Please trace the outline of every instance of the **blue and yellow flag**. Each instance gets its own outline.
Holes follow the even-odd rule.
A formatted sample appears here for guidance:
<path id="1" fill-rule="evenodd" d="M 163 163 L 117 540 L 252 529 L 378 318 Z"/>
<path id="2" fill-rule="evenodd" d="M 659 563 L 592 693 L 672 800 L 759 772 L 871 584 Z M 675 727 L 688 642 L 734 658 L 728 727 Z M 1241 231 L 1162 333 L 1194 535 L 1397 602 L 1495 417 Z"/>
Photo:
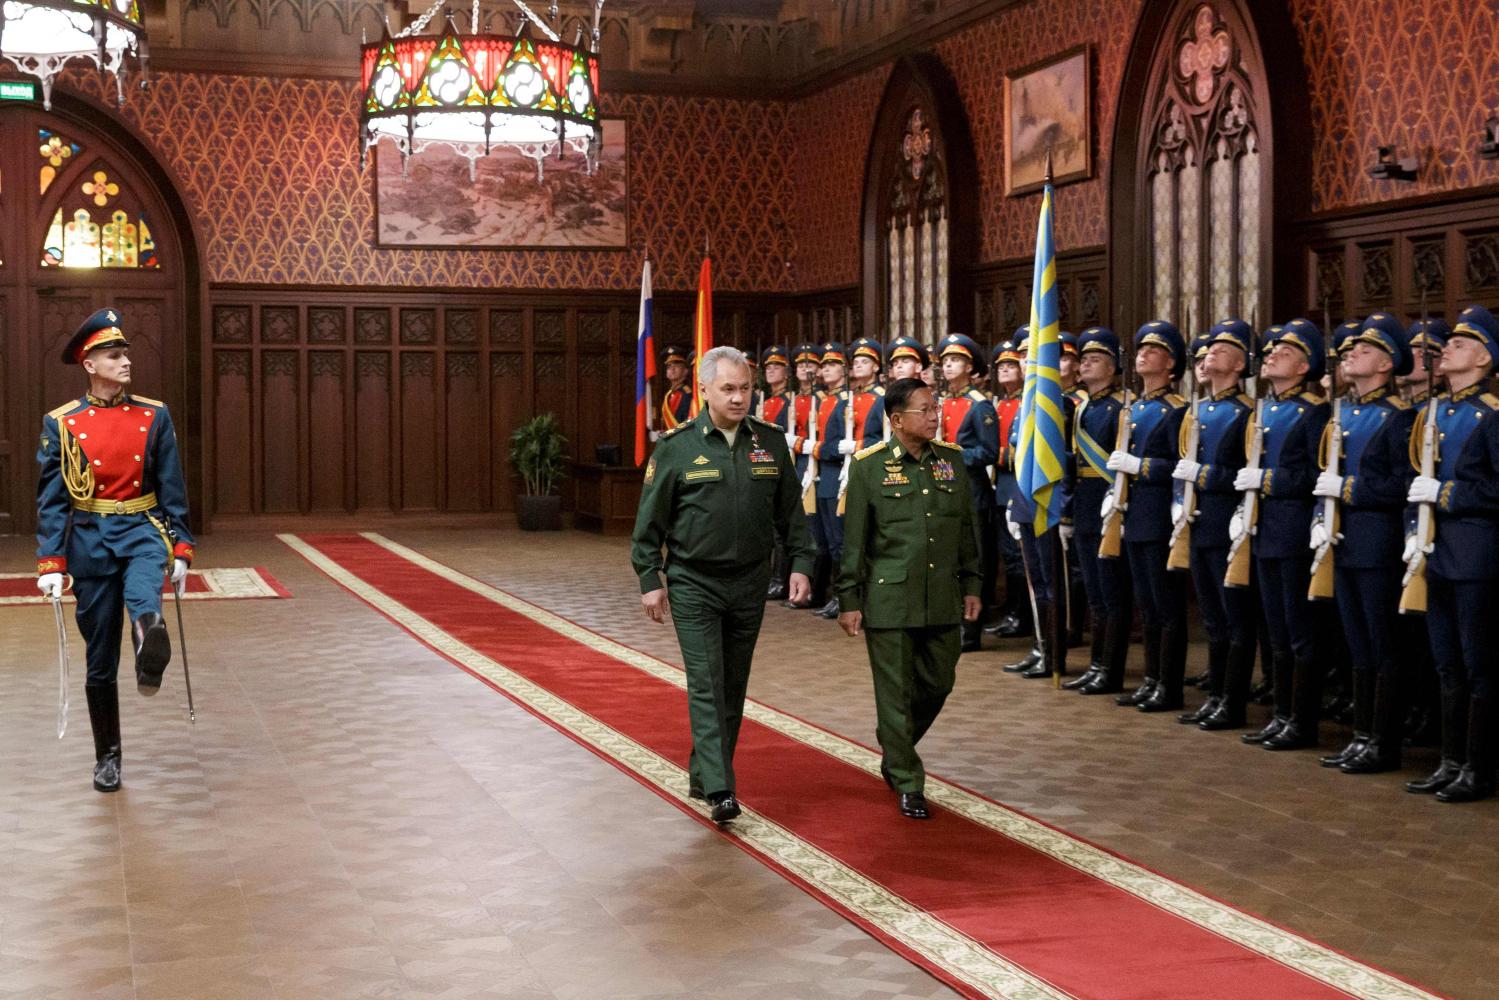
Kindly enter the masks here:
<path id="1" fill-rule="evenodd" d="M 1067 455 L 1062 388 L 1059 369 L 1061 351 L 1059 307 L 1053 227 L 1053 190 L 1049 182 L 1044 190 L 1038 228 L 1030 313 L 1030 334 L 1019 423 L 1016 473 L 1021 495 L 1031 500 L 1034 532 L 1038 535 L 1060 523 L 1064 498 L 1055 485 L 1063 480 Z"/>

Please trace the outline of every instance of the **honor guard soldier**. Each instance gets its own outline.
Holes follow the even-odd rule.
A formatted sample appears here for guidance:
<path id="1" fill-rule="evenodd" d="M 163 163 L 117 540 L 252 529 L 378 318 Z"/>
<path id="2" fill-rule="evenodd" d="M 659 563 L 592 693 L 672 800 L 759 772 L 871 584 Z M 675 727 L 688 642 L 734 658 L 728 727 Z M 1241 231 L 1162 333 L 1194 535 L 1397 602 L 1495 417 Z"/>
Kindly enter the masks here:
<path id="1" fill-rule="evenodd" d="M 1103 532 L 1102 509 L 1114 479 L 1107 465 L 1109 453 L 1118 439 L 1118 426 L 1125 399 L 1116 382 L 1120 367 L 1120 346 L 1116 333 L 1103 327 L 1092 327 L 1078 336 L 1080 381 L 1086 392 L 1073 420 L 1074 457 L 1077 474 L 1072 504 L 1075 550 L 1091 615 L 1092 626 L 1090 663 L 1083 674 L 1061 686 L 1090 695 L 1117 693 L 1122 690 L 1132 619 L 1127 568 L 1122 558 L 1100 559 L 1099 550 Z"/>
<path id="2" fill-rule="evenodd" d="M 64 364 L 81 365 L 89 378 L 89 393 L 49 412 L 43 419 L 38 461 L 38 587 L 48 597 L 60 597 L 68 573 L 77 599 L 76 620 L 86 644 L 86 693 L 96 755 L 93 783 L 103 793 L 120 787 L 122 762 L 117 682 L 123 614 L 129 612 L 138 691 L 147 697 L 156 693 L 171 655 L 169 636 L 160 612 L 164 577 L 180 590 L 194 552 L 184 480 L 173 423 L 165 403 L 130 393 L 132 362 L 118 311 L 107 307 L 92 314 L 73 335 L 63 353 Z"/>
<path id="3" fill-rule="evenodd" d="M 836 575 L 842 553 L 842 517 L 839 506 L 846 467 L 857 447 L 857 439 L 847 425 L 834 419 L 836 411 L 852 394 L 846 387 L 847 355 L 842 344 L 830 342 L 822 345 L 819 372 L 823 385 L 823 396 L 819 401 L 815 418 L 814 439 L 807 443 L 816 464 L 815 501 L 816 516 L 814 533 L 817 549 L 827 557 L 830 576 Z M 837 597 L 833 596 L 816 613 L 820 618 L 835 619 L 838 614 Z"/>
<path id="4" fill-rule="evenodd" d="M 892 382 L 905 378 L 920 379 L 921 373 L 930 366 L 930 357 L 926 349 L 919 341 L 909 337 L 898 337 L 885 348 L 886 372 L 888 380 Z M 874 401 L 865 420 L 865 446 L 888 440 L 891 432 L 883 391 Z"/>
<path id="5" fill-rule="evenodd" d="M 665 434 L 648 464 L 632 539 L 631 561 L 640 582 L 644 611 L 656 623 L 672 617 L 684 660 L 693 744 L 689 765 L 689 793 L 710 803 L 713 821 L 721 823 L 739 816 L 733 762 L 754 648 L 763 618 L 772 547 L 779 539 L 791 561 L 790 589 L 793 600 L 805 599 L 814 552 L 807 541 L 793 463 L 781 429 L 750 416 L 751 375 L 742 353 L 732 347 L 719 347 L 705 353 L 699 370 L 704 404 L 697 417 Z"/>
<path id="6" fill-rule="evenodd" d="M 1441 366 L 1448 390 L 1417 413 L 1412 434 L 1412 466 L 1420 473 L 1428 443 L 1434 448 L 1431 472 L 1418 474 L 1411 482 L 1408 503 L 1426 506 L 1434 523 L 1434 541 L 1413 534 L 1406 539 L 1405 561 L 1414 567 L 1419 551 L 1431 546 L 1425 569 L 1428 626 L 1432 653 L 1441 686 L 1442 757 L 1439 769 L 1425 780 L 1407 785 L 1412 792 L 1432 793 L 1443 802 L 1464 802 L 1491 797 L 1495 791 L 1494 653 L 1499 619 L 1499 398 L 1484 390 L 1499 358 L 1499 324 L 1488 310 L 1475 304 L 1462 311 L 1443 350 Z M 1435 433 L 1428 436 L 1424 430 L 1435 413 Z"/>
<path id="7" fill-rule="evenodd" d="M 1199 724 L 1213 714 L 1223 702 L 1231 655 L 1252 665 L 1256 641 L 1256 609 L 1248 588 L 1227 588 L 1225 583 L 1231 539 L 1229 528 L 1242 496 L 1233 484 L 1245 461 L 1245 432 L 1253 409 L 1241 386 L 1256 339 L 1252 329 L 1240 319 L 1222 320 L 1208 332 L 1207 349 L 1199 367 L 1205 378 L 1206 391 L 1183 421 L 1180 458 L 1172 476 L 1193 489 L 1195 504 L 1181 513 L 1190 519 L 1190 557 L 1191 573 L 1208 642 L 1209 697 L 1197 710 L 1177 717 L 1183 724 Z M 1194 454 L 1188 447 L 1195 419 L 1198 445 Z M 1249 668 L 1240 665 L 1235 673 L 1241 675 Z"/>
<path id="8" fill-rule="evenodd" d="M 861 336 L 853 342 L 849 378 L 853 409 L 852 428 L 855 442 L 859 449 L 883 439 L 883 416 L 873 421 L 871 416 L 884 392 L 878 381 L 883 361 L 883 347 L 876 341 Z M 841 421 L 848 419 L 846 412 L 839 411 L 834 418 Z"/>
<path id="9" fill-rule="evenodd" d="M 1260 405 L 1260 422 L 1251 431 L 1261 439 L 1259 463 L 1241 468 L 1233 483 L 1240 492 L 1258 494 L 1258 525 L 1236 519 L 1230 535 L 1248 534 L 1242 544 L 1251 544 L 1261 602 L 1270 638 L 1275 706 L 1272 722 L 1256 735 L 1266 750 L 1288 750 L 1316 746 L 1325 662 L 1316 655 L 1319 630 L 1309 592 L 1312 555 L 1309 547 L 1320 447 L 1330 411 L 1326 401 L 1308 388 L 1320 380 L 1326 365 L 1326 345 L 1320 329 L 1309 320 L 1298 317 L 1266 336 L 1262 373 L 1272 392 Z M 1204 720 L 1204 728 L 1242 728 L 1254 654 L 1239 656 L 1231 651 L 1224 700 L 1215 719 Z"/>
<path id="10" fill-rule="evenodd" d="M 688 353 L 677 347 L 669 346 L 664 349 L 662 360 L 668 388 L 662 398 L 660 428 L 662 433 L 680 426 L 690 419 L 692 395 L 692 388 L 689 383 L 690 359 Z"/>
<path id="11" fill-rule="evenodd" d="M 791 424 L 794 413 L 794 393 L 789 381 L 790 367 L 790 354 L 783 345 L 771 345 L 762 352 L 761 364 L 766 386 L 765 392 L 759 399 L 756 414 L 759 418 L 780 428 L 793 455 L 796 436 Z M 787 595 L 789 561 L 785 559 L 784 547 L 778 544 L 773 551 L 771 581 L 767 590 L 766 600 L 783 600 Z"/>
<path id="12" fill-rule="evenodd" d="M 987 370 L 982 351 L 969 336 L 953 333 L 942 339 L 939 355 L 948 391 L 940 399 L 937 439 L 959 445 L 973 495 L 978 548 L 983 569 L 982 596 L 986 605 L 992 604 L 997 574 L 997 511 L 988 469 L 997 461 L 999 451 L 997 418 L 992 404 L 982 393 L 970 385 L 970 374 Z M 962 625 L 962 651 L 967 652 L 978 650 L 981 644 L 981 623 L 976 620 Z"/>
<path id="13" fill-rule="evenodd" d="M 1024 354 L 1016 345 L 1027 329 L 1021 326 L 1014 338 L 1003 341 L 994 348 L 992 359 L 994 372 L 992 401 L 995 408 L 998 429 L 999 455 L 995 465 L 995 484 L 996 510 L 1002 509 L 1013 492 L 1015 483 L 1014 454 L 1010 442 L 1022 400 Z M 1000 561 L 1005 580 L 1005 598 L 994 624 L 985 630 L 1002 638 L 1024 637 L 1031 634 L 1030 607 L 1026 591 L 1024 569 L 1018 544 L 1007 530 L 996 530 Z"/>
<path id="14" fill-rule="evenodd" d="M 1376 773 L 1400 768 L 1404 703 L 1396 649 L 1405 499 L 1410 485 L 1409 442 L 1415 410 L 1396 393 L 1395 379 L 1411 371 L 1412 357 L 1405 328 L 1391 315 L 1376 312 L 1354 332 L 1339 328 L 1345 339 L 1335 350 L 1351 393 L 1341 405 L 1338 420 L 1327 428 L 1341 435 L 1338 466 L 1329 467 L 1327 442 L 1322 449 L 1323 470 L 1315 483 L 1314 495 L 1337 505 L 1335 524 L 1319 516 L 1313 523 L 1311 545 L 1314 552 L 1332 544 L 1325 558 L 1334 558 L 1334 598 L 1353 663 L 1354 729 L 1352 741 L 1338 753 L 1323 758 L 1321 764 L 1351 773 Z"/>
<path id="15" fill-rule="evenodd" d="M 1141 394 L 1130 406 L 1129 448 L 1110 453 L 1107 468 L 1130 476 L 1127 505 L 1123 513 L 1122 538 L 1136 604 L 1140 608 L 1145 678 L 1136 690 L 1115 700 L 1117 704 L 1155 712 L 1181 709 L 1188 642 L 1186 609 L 1187 589 L 1183 574 L 1168 571 L 1173 495 L 1172 473 L 1179 457 L 1179 435 L 1187 400 L 1172 390 L 1172 383 L 1183 375 L 1187 362 L 1186 346 L 1178 329 L 1167 321 L 1151 321 L 1135 332 L 1134 368 L 1141 379 Z M 1102 519 L 1106 524 L 1111 514 L 1106 506 Z"/>
<path id="16" fill-rule="evenodd" d="M 797 346 L 793 353 L 795 382 L 787 416 L 787 441 L 791 448 L 804 498 L 804 515 L 809 538 L 817 539 L 815 496 L 816 462 L 811 453 L 816 414 L 823 395 L 820 385 L 819 371 L 821 352 L 820 345 L 804 343 Z M 813 576 L 813 588 L 806 604 L 797 604 L 787 600 L 782 605 L 797 610 L 825 600 L 824 591 L 828 589 L 832 571 L 827 554 L 819 548 Z"/>
<path id="17" fill-rule="evenodd" d="M 860 450 L 851 469 L 847 496 L 845 550 L 838 582 L 841 627 L 852 637 L 864 631 L 874 682 L 882 776 L 899 798 L 900 812 L 913 819 L 930 818 L 924 794 L 924 768 L 915 746 L 935 720 L 954 683 L 962 623 L 976 622 L 982 606 L 978 594 L 981 583 L 972 498 L 960 449 L 954 444 L 935 440 L 938 405 L 931 390 L 917 378 L 893 381 L 886 394 L 892 425 L 891 440 Z"/>

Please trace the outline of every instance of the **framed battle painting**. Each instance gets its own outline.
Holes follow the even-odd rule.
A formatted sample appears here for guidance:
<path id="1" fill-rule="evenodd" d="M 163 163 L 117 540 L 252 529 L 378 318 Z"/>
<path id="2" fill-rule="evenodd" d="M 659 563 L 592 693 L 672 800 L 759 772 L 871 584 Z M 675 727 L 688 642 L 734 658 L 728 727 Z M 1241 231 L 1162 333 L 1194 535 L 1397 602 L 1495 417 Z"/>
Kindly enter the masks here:
<path id="1" fill-rule="evenodd" d="M 1091 102 L 1092 98 L 1091 49 L 1086 44 L 1005 75 L 1004 95 L 1005 147 L 1004 155 L 1006 196 L 1017 196 L 1043 188 L 1048 150 L 1052 157 L 1054 185 L 1091 178 L 1093 172 Z"/>
<path id="2" fill-rule="evenodd" d="M 497 149 L 477 160 L 471 177 L 468 161 L 446 146 L 432 146 L 409 158 L 403 173 L 400 155 L 386 143 L 377 147 L 375 178 L 376 245 L 385 248 L 504 249 L 625 249 L 629 246 L 628 135 L 625 118 L 603 119 L 603 140 L 595 174 L 587 174 L 583 155 L 569 149 L 562 159 L 550 155 L 538 180 L 535 162 L 510 149 Z"/>

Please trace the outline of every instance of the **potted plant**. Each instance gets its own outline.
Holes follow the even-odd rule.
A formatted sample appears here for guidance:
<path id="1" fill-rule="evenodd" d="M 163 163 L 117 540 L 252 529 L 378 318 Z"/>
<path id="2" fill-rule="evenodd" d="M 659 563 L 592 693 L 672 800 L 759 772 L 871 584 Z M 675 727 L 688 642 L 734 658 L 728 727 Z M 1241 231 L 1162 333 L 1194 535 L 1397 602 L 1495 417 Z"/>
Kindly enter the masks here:
<path id="1" fill-rule="evenodd" d="M 554 414 L 546 413 L 537 416 L 518 427 L 511 435 L 509 457 L 513 467 L 523 482 L 524 492 L 517 497 L 517 521 L 522 530 L 558 530 L 562 527 L 560 495 L 556 493 L 556 486 L 563 473 L 563 447 L 567 441 L 558 428 Z"/>

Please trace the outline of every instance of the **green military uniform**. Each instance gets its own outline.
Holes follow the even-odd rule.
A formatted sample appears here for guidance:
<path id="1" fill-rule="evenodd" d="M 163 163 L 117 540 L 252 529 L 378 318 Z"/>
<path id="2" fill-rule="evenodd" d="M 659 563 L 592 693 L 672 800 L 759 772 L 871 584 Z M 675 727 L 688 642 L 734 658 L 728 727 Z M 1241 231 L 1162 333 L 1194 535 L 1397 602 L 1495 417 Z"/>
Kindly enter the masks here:
<path id="1" fill-rule="evenodd" d="M 802 515 L 800 483 L 781 428 L 753 417 L 743 420 L 732 442 L 713 424 L 706 408 L 694 419 L 663 436 L 647 467 L 632 543 L 632 562 L 644 595 L 661 588 L 660 572 L 665 571 L 672 616 L 686 669 L 693 749 L 688 772 L 694 793 L 735 790 L 732 759 L 742 714 L 753 652 L 763 616 L 772 550 L 778 537 L 784 544 L 794 573 L 810 574 L 815 556 Z"/>
<path id="2" fill-rule="evenodd" d="M 845 541 L 837 590 L 842 612 L 861 611 L 875 689 L 878 737 L 886 776 L 898 793 L 922 792 L 925 773 L 915 747 L 936 718 L 955 681 L 964 597 L 980 595 L 982 575 L 974 528 L 974 508 L 960 447 L 940 440 L 929 443 L 918 460 L 895 437 L 857 453 L 850 469 L 845 516 Z"/>

